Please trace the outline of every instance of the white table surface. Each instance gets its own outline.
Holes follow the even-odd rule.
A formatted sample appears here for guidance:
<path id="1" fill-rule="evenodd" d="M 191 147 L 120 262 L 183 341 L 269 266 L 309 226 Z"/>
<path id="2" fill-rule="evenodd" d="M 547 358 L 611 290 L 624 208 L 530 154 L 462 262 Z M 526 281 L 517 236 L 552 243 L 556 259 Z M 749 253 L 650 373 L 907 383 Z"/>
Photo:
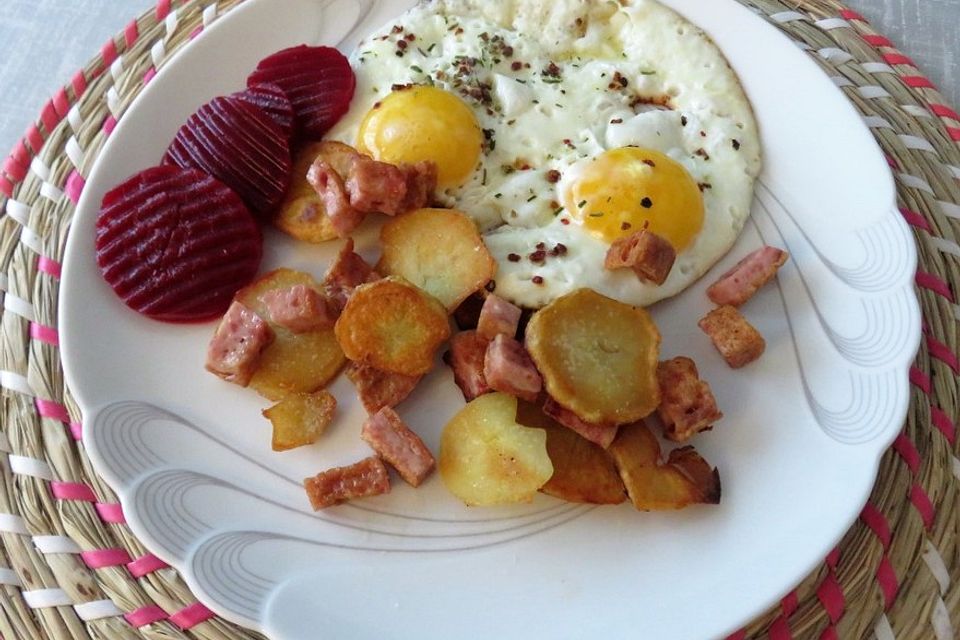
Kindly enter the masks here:
<path id="1" fill-rule="evenodd" d="M 131 18 L 154 4 L 148 0 L 0 0 L 0 42 L 4 46 L 0 61 L 0 156 L 5 155 L 56 89 L 90 58 L 110 36 L 124 27 Z M 960 108 L 960 0 L 848 0 L 847 5 L 866 16 L 880 32 L 888 36 L 908 55 L 914 59 L 941 90 L 953 106 Z"/>

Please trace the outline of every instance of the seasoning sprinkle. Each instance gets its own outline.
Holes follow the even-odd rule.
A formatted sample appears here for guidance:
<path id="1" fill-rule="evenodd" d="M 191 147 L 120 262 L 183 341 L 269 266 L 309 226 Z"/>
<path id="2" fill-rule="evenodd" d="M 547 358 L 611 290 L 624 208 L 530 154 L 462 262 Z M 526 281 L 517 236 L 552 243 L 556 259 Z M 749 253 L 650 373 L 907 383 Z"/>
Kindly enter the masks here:
<path id="1" fill-rule="evenodd" d="M 648 209 L 652 207 L 653 205 L 653 201 L 648 197 L 644 197 L 641 201 L 641 206 Z"/>
<path id="2" fill-rule="evenodd" d="M 510 262 L 518 262 L 521 260 L 521 256 L 515 253 L 509 253 L 507 257 Z"/>
<path id="3" fill-rule="evenodd" d="M 739 151 L 741 147 L 741 143 L 738 140 L 734 139 L 732 141 L 732 145 L 734 149 L 735 150 Z"/>
<path id="4" fill-rule="evenodd" d="M 542 285 L 544 282 L 544 278 L 538 275 L 539 276 L 535 276 L 532 278 L 532 282 L 537 285 Z"/>
<path id="5" fill-rule="evenodd" d="M 621 226 L 621 230 L 625 231 L 630 229 L 632 226 L 632 224 L 628 222 L 622 222 Z"/>
<path id="6" fill-rule="evenodd" d="M 555 183 L 559 182 L 562 176 L 560 172 L 555 169 L 550 169 L 546 174 L 546 180 L 550 183 Z"/>
<path id="7" fill-rule="evenodd" d="M 585 200 L 583 200 L 579 202 L 577 206 L 582 209 L 587 203 L 587 201 Z"/>

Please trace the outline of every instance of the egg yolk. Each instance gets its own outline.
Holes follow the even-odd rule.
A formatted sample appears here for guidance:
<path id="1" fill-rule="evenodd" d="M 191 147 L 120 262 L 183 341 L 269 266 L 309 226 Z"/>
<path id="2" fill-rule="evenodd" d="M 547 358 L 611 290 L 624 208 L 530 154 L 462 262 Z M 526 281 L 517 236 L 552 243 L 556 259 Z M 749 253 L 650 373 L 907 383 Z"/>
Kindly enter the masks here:
<path id="1" fill-rule="evenodd" d="M 703 198 L 697 183 L 682 165 L 660 152 L 636 147 L 626 147 L 606 151 L 589 162 L 576 177 L 564 197 L 566 210 L 587 229 L 609 243 L 640 230 L 645 227 L 669 241 L 678 253 L 690 245 L 703 226 L 704 214 Z"/>
<path id="2" fill-rule="evenodd" d="M 457 96 L 435 87 L 417 86 L 393 92 L 368 112 L 360 126 L 358 148 L 378 160 L 395 164 L 434 161 L 438 169 L 438 183 L 441 188 L 458 186 L 465 182 L 478 165 L 483 139 L 481 128 L 472 110 Z"/>

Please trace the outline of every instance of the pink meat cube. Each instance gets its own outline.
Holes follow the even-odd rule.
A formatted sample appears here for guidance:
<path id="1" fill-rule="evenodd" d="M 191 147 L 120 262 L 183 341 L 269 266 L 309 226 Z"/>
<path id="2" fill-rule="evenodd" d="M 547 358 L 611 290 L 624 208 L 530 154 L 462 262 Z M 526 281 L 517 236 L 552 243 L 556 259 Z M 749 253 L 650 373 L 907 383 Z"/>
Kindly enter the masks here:
<path id="1" fill-rule="evenodd" d="M 361 433 L 362 439 L 368 443 L 381 458 L 393 467 L 407 483 L 415 487 L 419 486 L 435 468 L 435 459 L 421 439 L 407 426 L 393 409 L 386 407 L 369 417 L 363 426 Z"/>
<path id="2" fill-rule="evenodd" d="M 790 256 L 787 252 L 775 247 L 765 246 L 746 256 L 731 269 L 721 276 L 719 280 L 708 288 L 707 295 L 716 305 L 729 305 L 737 307 L 743 304 L 748 300 L 764 285 L 775 277 L 779 269 Z"/>
<path id="3" fill-rule="evenodd" d="M 391 488 L 387 469 L 379 458 L 372 456 L 352 465 L 330 469 L 310 478 L 304 479 L 304 486 L 314 511 L 355 499 L 388 493 Z"/>
<path id="4" fill-rule="evenodd" d="M 552 418 L 562 425 L 571 429 L 586 439 L 604 448 L 608 448 L 615 438 L 619 429 L 618 425 L 612 425 L 588 423 L 571 411 L 563 407 L 552 398 L 548 398 L 543 407 L 544 413 Z"/>
<path id="5" fill-rule="evenodd" d="M 284 289 L 271 290 L 263 294 L 260 299 L 266 307 L 273 322 L 295 333 L 300 333 L 323 328 L 329 328 L 334 325 L 339 314 L 337 305 L 311 287 L 301 284 Z"/>
<path id="6" fill-rule="evenodd" d="M 496 295 L 490 294 L 486 298 L 480 312 L 477 327 L 477 333 L 485 339 L 492 340 L 499 334 L 503 334 L 511 338 L 515 337 L 519 326 L 522 310 L 518 307 Z"/>
<path id="7" fill-rule="evenodd" d="M 489 393 L 491 389 L 485 380 L 484 373 L 485 356 L 489 341 L 479 336 L 476 331 L 466 331 L 455 334 L 450 343 L 450 348 L 444 357 L 445 362 L 450 366 L 453 371 L 455 381 L 468 402 L 483 394 Z"/>
<path id="8" fill-rule="evenodd" d="M 234 301 L 222 319 L 208 347 L 206 369 L 224 379 L 242 386 L 247 386 L 256 370 L 261 352 L 274 340 L 274 333 L 266 321 L 241 303 Z"/>
<path id="9" fill-rule="evenodd" d="M 500 333 L 489 345 L 485 354 L 484 369 L 484 377 L 490 388 L 530 401 L 535 403 L 542 388 L 542 378 L 524 346 L 514 339 Z"/>

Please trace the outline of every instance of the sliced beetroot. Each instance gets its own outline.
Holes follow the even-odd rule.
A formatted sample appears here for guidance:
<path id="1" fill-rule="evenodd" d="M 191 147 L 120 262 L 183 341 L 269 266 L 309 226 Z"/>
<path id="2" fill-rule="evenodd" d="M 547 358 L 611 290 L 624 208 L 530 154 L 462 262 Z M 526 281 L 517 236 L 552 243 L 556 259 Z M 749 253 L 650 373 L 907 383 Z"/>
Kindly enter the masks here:
<path id="1" fill-rule="evenodd" d="M 291 171 L 291 155 L 288 141 L 280 127 L 261 109 L 234 97 L 218 97 L 200 108 L 179 131 L 164 158 L 164 164 L 172 164 L 185 168 L 196 168 L 213 176 L 235 191 L 253 212 L 265 217 L 281 202 L 289 183 Z"/>
<path id="2" fill-rule="evenodd" d="M 261 84 L 252 86 L 243 91 L 233 94 L 234 97 L 261 109 L 274 121 L 283 132 L 288 141 L 293 137 L 295 115 L 291 101 L 283 90 L 274 84 Z"/>
<path id="3" fill-rule="evenodd" d="M 171 322 L 187 322 L 211 319 L 224 313 L 237 290 L 249 283 L 258 270 L 263 250 L 262 235 L 255 219 L 236 193 L 221 182 L 201 171 L 170 166 L 160 166 L 143 171 L 106 194 L 96 224 L 96 256 L 102 275 L 117 294 L 129 307 L 154 319 Z"/>
<path id="4" fill-rule="evenodd" d="M 300 45 L 274 54 L 262 60 L 247 82 L 248 87 L 266 83 L 278 85 L 291 100 L 296 116 L 297 135 L 310 139 L 319 139 L 347 112 L 355 89 L 356 79 L 348 60 L 335 48 Z"/>

